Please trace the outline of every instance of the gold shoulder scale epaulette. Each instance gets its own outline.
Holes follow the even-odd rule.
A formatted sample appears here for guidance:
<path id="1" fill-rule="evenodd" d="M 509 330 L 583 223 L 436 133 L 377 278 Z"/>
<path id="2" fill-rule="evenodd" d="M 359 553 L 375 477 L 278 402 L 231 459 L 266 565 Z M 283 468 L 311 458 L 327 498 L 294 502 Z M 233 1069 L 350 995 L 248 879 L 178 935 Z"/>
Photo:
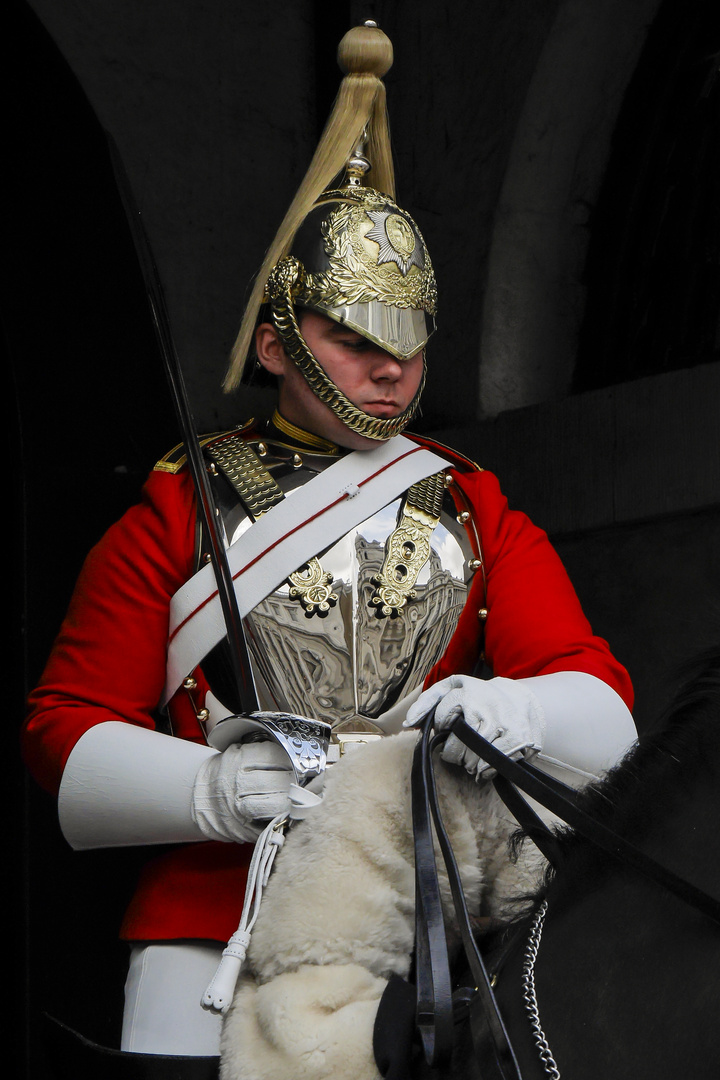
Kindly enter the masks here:
<path id="1" fill-rule="evenodd" d="M 184 442 L 177 445 L 172 449 L 154 465 L 153 471 L 175 474 L 181 471 L 187 463 L 187 456 Z M 227 431 L 221 431 L 199 436 L 199 444 L 203 447 L 224 436 L 233 433 L 239 433 L 251 428 L 256 421 L 252 418 L 238 427 Z"/>

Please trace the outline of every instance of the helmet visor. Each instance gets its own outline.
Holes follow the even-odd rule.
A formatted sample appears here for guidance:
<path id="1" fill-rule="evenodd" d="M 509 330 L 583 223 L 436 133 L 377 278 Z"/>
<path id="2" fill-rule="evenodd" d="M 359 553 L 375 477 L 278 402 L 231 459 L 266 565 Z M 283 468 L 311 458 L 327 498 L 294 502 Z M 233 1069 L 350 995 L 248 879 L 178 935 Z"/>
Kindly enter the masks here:
<path id="1" fill-rule="evenodd" d="M 423 310 L 396 307 L 377 301 L 331 306 L 316 302 L 311 307 L 339 323 L 346 325 L 388 352 L 400 361 L 410 359 L 424 348 L 435 329 L 435 318 Z"/>

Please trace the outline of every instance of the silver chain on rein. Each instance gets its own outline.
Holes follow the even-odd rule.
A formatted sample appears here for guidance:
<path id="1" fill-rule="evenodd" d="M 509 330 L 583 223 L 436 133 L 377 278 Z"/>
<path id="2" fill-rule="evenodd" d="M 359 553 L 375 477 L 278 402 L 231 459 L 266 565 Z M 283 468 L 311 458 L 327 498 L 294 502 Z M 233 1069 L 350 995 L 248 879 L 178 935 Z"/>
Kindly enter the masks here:
<path id="1" fill-rule="evenodd" d="M 560 1080 L 560 1072 L 550 1050 L 545 1034 L 541 1028 L 535 985 L 534 971 L 547 909 L 547 901 L 543 901 L 533 920 L 525 950 L 522 972 L 523 996 L 534 1039 L 546 1074 L 554 1080 Z"/>

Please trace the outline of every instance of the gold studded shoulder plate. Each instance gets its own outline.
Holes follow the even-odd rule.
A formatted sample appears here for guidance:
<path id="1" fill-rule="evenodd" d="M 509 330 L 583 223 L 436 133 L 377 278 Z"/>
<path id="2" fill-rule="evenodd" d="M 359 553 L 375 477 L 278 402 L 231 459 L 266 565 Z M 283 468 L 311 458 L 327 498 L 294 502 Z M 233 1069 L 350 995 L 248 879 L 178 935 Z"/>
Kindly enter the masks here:
<path id="1" fill-rule="evenodd" d="M 209 443 L 204 450 L 215 469 L 219 470 L 233 489 L 252 520 L 256 520 L 285 498 L 284 491 L 262 459 L 270 453 L 267 442 L 245 440 L 240 433 L 229 433 Z M 324 617 L 337 602 L 337 596 L 332 589 L 332 575 L 324 572 L 318 559 L 314 556 L 289 576 L 290 596 L 299 602 L 308 618 L 314 616 Z M 301 455 L 294 451 L 291 460 L 294 469 L 302 460 Z"/>
<path id="2" fill-rule="evenodd" d="M 184 443 L 179 443 L 158 461 L 154 464 L 153 471 L 175 474 L 179 473 L 187 464 L 187 454 Z M 204 447 L 231 434 L 237 434 L 250 430 L 256 422 L 252 418 L 244 424 L 231 432 L 217 432 L 204 435 L 199 438 L 200 446 Z"/>

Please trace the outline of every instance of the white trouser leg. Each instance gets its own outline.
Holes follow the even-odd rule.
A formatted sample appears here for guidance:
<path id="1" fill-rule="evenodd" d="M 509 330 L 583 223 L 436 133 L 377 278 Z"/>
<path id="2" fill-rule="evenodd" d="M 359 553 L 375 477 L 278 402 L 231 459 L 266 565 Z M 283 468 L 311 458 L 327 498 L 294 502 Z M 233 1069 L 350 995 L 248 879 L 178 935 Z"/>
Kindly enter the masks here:
<path id="1" fill-rule="evenodd" d="M 129 969 L 125 987 L 125 1001 L 121 1045 L 122 1051 L 138 1053 L 195 1056 L 219 1055 L 219 1043 L 222 1018 L 203 1009 L 200 1004 L 201 997 L 215 973 L 224 947 L 220 944 L 188 942 L 132 945 Z"/>

